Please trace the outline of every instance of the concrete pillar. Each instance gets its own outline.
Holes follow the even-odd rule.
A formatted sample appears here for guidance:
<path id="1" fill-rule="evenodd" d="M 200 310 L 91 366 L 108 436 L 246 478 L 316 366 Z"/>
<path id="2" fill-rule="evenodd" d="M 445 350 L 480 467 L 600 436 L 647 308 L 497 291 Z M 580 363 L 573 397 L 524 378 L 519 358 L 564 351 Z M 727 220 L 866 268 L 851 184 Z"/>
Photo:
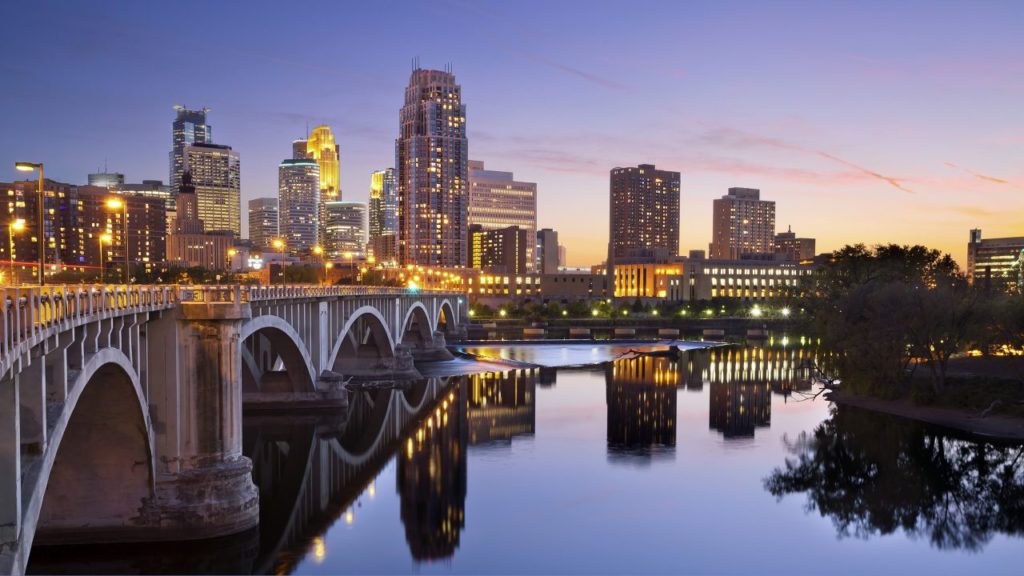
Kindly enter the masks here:
<path id="1" fill-rule="evenodd" d="M 159 538 L 163 540 L 208 538 L 241 532 L 258 524 L 258 493 L 251 479 L 252 463 L 242 453 L 242 397 L 240 329 L 243 321 L 252 316 L 249 303 L 183 303 L 175 313 L 164 316 L 149 333 L 150 386 L 154 428 L 157 435 L 157 463 L 156 496 L 144 514 L 148 525 L 159 528 Z M 174 356 L 163 355 L 157 359 L 161 347 L 176 347 Z"/>
<path id="2" fill-rule="evenodd" d="M 0 496 L 0 555 L 4 554 L 8 544 L 16 542 L 21 527 L 21 490 L 19 392 L 16 379 L 9 374 L 0 379 Z"/>
<path id="3" fill-rule="evenodd" d="M 46 389 L 44 364 L 44 356 L 32 354 L 30 361 L 16 378 L 19 387 L 20 401 L 21 439 L 22 444 L 27 446 L 31 452 L 38 454 L 45 452 L 46 440 Z"/>
<path id="4" fill-rule="evenodd" d="M 45 371 L 47 400 L 53 402 L 65 402 L 68 392 L 68 348 L 74 341 L 74 331 L 68 328 L 57 336 L 54 343 L 47 352 L 45 358 Z"/>

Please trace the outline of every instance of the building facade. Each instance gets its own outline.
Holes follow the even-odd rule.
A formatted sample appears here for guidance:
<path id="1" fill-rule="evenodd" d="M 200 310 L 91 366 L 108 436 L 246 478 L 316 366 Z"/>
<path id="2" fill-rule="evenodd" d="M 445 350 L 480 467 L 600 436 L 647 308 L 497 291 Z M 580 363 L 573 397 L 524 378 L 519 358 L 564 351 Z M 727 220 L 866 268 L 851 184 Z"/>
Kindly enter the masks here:
<path id="1" fill-rule="evenodd" d="M 498 229 L 486 229 L 477 223 L 469 228 L 470 243 L 469 263 L 472 268 L 492 273 L 523 274 L 527 272 L 528 256 L 528 248 L 532 243 L 528 240 L 532 237 L 527 230 L 514 226 Z"/>
<path id="2" fill-rule="evenodd" d="M 191 176 L 197 199 L 199 216 L 204 221 L 207 231 L 229 232 L 237 238 L 241 236 L 241 222 L 240 159 L 237 151 L 232 150 L 230 146 L 200 143 L 184 146 L 184 166 Z"/>
<path id="3" fill-rule="evenodd" d="M 229 251 L 233 248 L 235 239 L 232 233 L 225 231 L 209 233 L 205 229 L 205 223 L 200 217 L 199 201 L 197 191 L 192 183 L 191 174 L 187 172 L 182 175 L 182 183 L 177 194 L 177 215 L 173 232 L 167 236 L 167 260 L 170 264 L 186 267 L 200 267 L 216 270 L 227 269 L 230 265 Z"/>
<path id="4" fill-rule="evenodd" d="M 277 198 L 266 197 L 249 200 L 248 207 L 249 239 L 253 248 L 260 249 L 272 247 L 272 242 L 279 237 L 279 203 Z"/>
<path id="5" fill-rule="evenodd" d="M 793 261 L 800 261 L 811 260 L 815 257 L 816 243 L 815 239 L 811 238 L 799 238 L 792 232 L 791 227 L 785 232 L 776 234 L 774 238 L 774 251 L 777 258 Z"/>
<path id="6" fill-rule="evenodd" d="M 191 110 L 179 105 L 175 105 L 176 118 L 172 124 L 172 148 L 169 154 L 170 169 L 169 174 L 169 183 L 172 190 L 177 191 L 181 184 L 182 174 L 185 170 L 185 147 L 196 144 L 212 144 L 212 127 L 208 125 L 206 116 L 210 109 L 204 107 L 199 110 Z"/>
<path id="7" fill-rule="evenodd" d="M 109 271 L 123 266 L 127 249 L 130 273 L 133 277 L 142 272 L 151 272 L 158 269 L 166 259 L 167 236 L 166 217 L 166 206 L 164 199 L 132 194 L 113 193 L 105 187 L 89 186 L 79 186 L 76 192 L 78 201 L 76 233 L 81 237 L 81 251 L 84 256 L 80 263 L 86 266 L 100 266 L 100 237 L 108 237 L 110 242 L 105 242 L 102 251 L 103 266 Z M 113 198 L 125 203 L 123 209 L 112 209 L 108 203 Z M 124 220 L 127 216 L 127 227 Z"/>
<path id="8" fill-rule="evenodd" d="M 366 204 L 358 202 L 344 201 L 332 201 L 325 205 L 326 214 L 325 227 L 326 238 L 325 245 L 331 248 L 325 250 L 326 257 L 333 259 L 344 259 L 349 261 L 365 257 L 367 241 L 367 213 Z"/>
<path id="9" fill-rule="evenodd" d="M 377 260 L 382 262 L 396 260 L 397 254 L 393 248 L 396 244 L 399 231 L 398 220 L 398 201 L 394 169 L 389 168 L 385 170 L 374 171 L 371 176 L 371 183 L 369 197 L 369 236 L 370 252 Z M 383 239 L 389 235 L 390 241 Z"/>
<path id="10" fill-rule="evenodd" d="M 614 259 L 628 256 L 637 249 L 665 249 L 673 256 L 678 254 L 680 213 L 680 173 L 658 169 L 653 165 L 642 164 L 637 167 L 615 168 L 610 172 L 610 227 L 609 231 L 610 253 Z"/>
<path id="11" fill-rule="evenodd" d="M 449 267 L 466 266 L 468 250 L 468 140 L 466 136 L 466 108 L 461 99 L 461 89 L 452 73 L 448 71 L 416 69 L 411 75 L 400 114 L 400 133 L 396 141 L 395 164 L 399 203 L 399 263 Z"/>
<path id="12" fill-rule="evenodd" d="M 967 255 L 967 275 L 970 282 L 988 291 L 1022 293 L 1024 286 L 1024 237 L 1014 237 L 983 239 L 981 229 L 973 229 L 970 233 Z"/>
<path id="13" fill-rule="evenodd" d="M 486 170 L 483 162 L 470 160 L 468 164 L 470 186 L 469 191 L 468 222 L 469 227 L 477 225 L 486 230 L 496 230 L 514 226 L 526 232 L 528 238 L 534 238 L 537 230 L 537 183 L 516 181 L 512 172 Z M 526 261 L 527 270 L 533 271 L 535 264 L 535 247 L 532 243 L 527 246 Z"/>
<path id="14" fill-rule="evenodd" d="M 535 259 L 536 259 L 535 269 L 542 274 L 557 274 L 560 263 L 558 233 L 554 229 L 547 228 L 536 231 Z"/>
<path id="15" fill-rule="evenodd" d="M 87 179 L 89 186 L 97 186 L 112 189 L 124 184 L 125 180 L 124 174 L 118 173 L 103 172 L 101 173 L 89 173 Z"/>
<path id="16" fill-rule="evenodd" d="M 760 200 L 760 190 L 748 188 L 729 188 L 727 195 L 713 201 L 713 239 L 710 244 L 709 257 L 716 259 L 739 259 L 745 255 L 758 254 L 773 254 L 775 250 L 774 240 L 775 230 L 775 201 Z"/>
<path id="17" fill-rule="evenodd" d="M 320 244 L 319 227 L 320 186 L 318 162 L 312 159 L 286 159 L 279 164 L 279 233 L 285 244 L 287 252 L 294 256 L 310 254 L 313 248 Z"/>

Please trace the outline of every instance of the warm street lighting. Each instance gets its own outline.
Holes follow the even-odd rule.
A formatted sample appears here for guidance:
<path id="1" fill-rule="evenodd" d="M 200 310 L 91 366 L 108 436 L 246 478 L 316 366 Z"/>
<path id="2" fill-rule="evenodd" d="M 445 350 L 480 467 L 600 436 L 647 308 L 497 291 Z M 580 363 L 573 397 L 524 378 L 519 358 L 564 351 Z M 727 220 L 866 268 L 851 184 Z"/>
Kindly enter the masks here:
<path id="1" fill-rule="evenodd" d="M 103 233 L 98 237 L 100 257 L 101 284 L 105 283 L 103 248 L 103 244 L 111 244 L 113 239 L 111 234 L 107 233 Z"/>
<path id="2" fill-rule="evenodd" d="M 788 317 L 790 314 L 791 313 L 789 308 L 787 307 L 783 307 L 785 308 L 782 308 L 781 312 L 784 317 Z"/>
<path id="3" fill-rule="evenodd" d="M 127 201 L 120 198 L 108 198 L 104 204 L 108 209 L 116 211 L 119 210 L 122 212 L 122 241 L 124 253 L 124 266 L 126 281 L 127 284 L 131 284 L 131 280 L 129 260 L 128 237 L 127 214 Z"/>
<path id="4" fill-rule="evenodd" d="M 285 246 L 285 242 L 281 239 L 274 239 L 272 242 L 272 247 L 279 251 L 282 251 Z"/>
<path id="5" fill-rule="evenodd" d="M 9 282 L 13 284 L 13 281 L 15 277 L 13 255 L 14 257 L 14 245 L 13 238 L 14 232 L 19 232 L 24 230 L 26 226 L 26 220 L 19 218 L 12 221 L 9 225 L 9 249 L 10 271 L 10 278 Z"/>
<path id="6" fill-rule="evenodd" d="M 44 172 L 43 163 L 20 162 L 16 162 L 15 165 L 16 170 L 24 172 L 30 172 L 38 169 L 39 173 L 38 188 L 38 229 L 37 233 L 39 257 L 38 278 L 38 282 L 41 287 L 45 282 L 44 271 L 45 273 L 45 252 L 44 203 Z"/>
<path id="7" fill-rule="evenodd" d="M 227 268 L 229 272 L 231 270 L 234 257 L 238 255 L 238 250 L 232 247 L 228 249 L 226 253 L 227 257 Z"/>
<path id="8" fill-rule="evenodd" d="M 319 256 L 323 254 L 323 249 L 321 246 L 317 245 L 312 248 L 313 253 Z"/>

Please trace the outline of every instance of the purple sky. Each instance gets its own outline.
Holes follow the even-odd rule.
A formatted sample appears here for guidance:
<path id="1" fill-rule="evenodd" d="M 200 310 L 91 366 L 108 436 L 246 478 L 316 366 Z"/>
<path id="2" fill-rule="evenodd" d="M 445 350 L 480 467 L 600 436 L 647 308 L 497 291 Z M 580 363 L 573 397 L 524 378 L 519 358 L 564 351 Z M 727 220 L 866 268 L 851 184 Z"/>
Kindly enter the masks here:
<path id="1" fill-rule="evenodd" d="M 573 266 L 601 261 L 607 240 L 608 170 L 643 162 L 682 172 L 682 250 L 705 249 L 710 238 L 711 201 L 732 186 L 761 187 L 763 197 L 777 201 L 777 226 L 818 238 L 819 251 L 854 242 L 916 242 L 940 248 L 963 260 L 969 227 L 981 227 L 986 237 L 1024 235 L 1024 7 L 1023 2 L 619 2 L 325 2 L 321 3 L 187 2 L 6 2 L 0 5 L 8 56 L 0 61 L 1 180 L 15 180 L 14 160 L 45 161 L 48 177 L 78 183 L 104 164 L 134 181 L 166 178 L 173 103 L 210 107 L 215 142 L 231 145 L 242 154 L 242 200 L 277 194 L 277 166 L 308 123 L 328 122 L 336 132 L 342 151 L 342 185 L 345 198 L 366 201 L 370 171 L 391 166 L 402 96 L 414 55 L 424 67 L 440 68 L 450 62 L 463 89 L 472 158 L 539 184 L 539 226 L 557 228 Z"/>

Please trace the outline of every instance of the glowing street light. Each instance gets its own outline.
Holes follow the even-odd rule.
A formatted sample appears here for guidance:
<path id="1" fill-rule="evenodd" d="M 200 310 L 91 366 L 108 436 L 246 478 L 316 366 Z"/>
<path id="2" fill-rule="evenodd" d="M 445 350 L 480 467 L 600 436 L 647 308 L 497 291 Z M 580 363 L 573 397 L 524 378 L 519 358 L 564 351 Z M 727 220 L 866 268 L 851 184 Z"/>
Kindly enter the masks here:
<path id="1" fill-rule="evenodd" d="M 281 239 L 277 238 L 279 239 L 274 239 L 272 242 L 272 247 L 277 250 L 277 251 L 282 252 L 285 246 L 285 242 Z"/>
<path id="2" fill-rule="evenodd" d="M 506 317 L 507 313 L 508 312 L 504 309 L 501 309 L 499 312 L 499 316 L 503 318 Z"/>
<path id="3" fill-rule="evenodd" d="M 38 277 L 38 282 L 41 287 L 45 282 L 44 276 L 45 260 L 45 242 L 44 237 L 45 233 L 44 222 L 44 170 L 43 163 L 20 162 L 16 162 L 15 165 L 16 170 L 24 172 L 39 171 L 38 188 L 38 229 L 37 233 L 39 258 Z"/>
<path id="4" fill-rule="evenodd" d="M 12 221 L 9 225 L 9 249 L 10 271 L 10 279 L 12 283 L 15 277 L 14 270 L 13 256 L 14 254 L 14 247 L 13 236 L 15 231 L 19 232 L 24 230 L 26 226 L 26 220 L 19 218 Z"/>
<path id="5" fill-rule="evenodd" d="M 108 233 L 104 233 L 98 237 L 100 257 L 101 284 L 105 283 L 104 265 L 103 250 L 103 244 L 112 244 L 112 235 Z"/>
<path id="6" fill-rule="evenodd" d="M 755 305 L 751 310 L 751 315 L 756 318 L 757 317 L 761 317 L 762 315 L 762 311 L 759 306 Z"/>
<path id="7" fill-rule="evenodd" d="M 790 308 L 786 307 L 782 308 L 781 313 L 784 317 L 788 317 L 789 316 L 791 312 Z"/>
<path id="8" fill-rule="evenodd" d="M 229 272 L 232 268 L 234 259 L 239 253 L 237 249 L 233 247 L 227 249 L 226 254 L 227 258 L 226 267 Z"/>

